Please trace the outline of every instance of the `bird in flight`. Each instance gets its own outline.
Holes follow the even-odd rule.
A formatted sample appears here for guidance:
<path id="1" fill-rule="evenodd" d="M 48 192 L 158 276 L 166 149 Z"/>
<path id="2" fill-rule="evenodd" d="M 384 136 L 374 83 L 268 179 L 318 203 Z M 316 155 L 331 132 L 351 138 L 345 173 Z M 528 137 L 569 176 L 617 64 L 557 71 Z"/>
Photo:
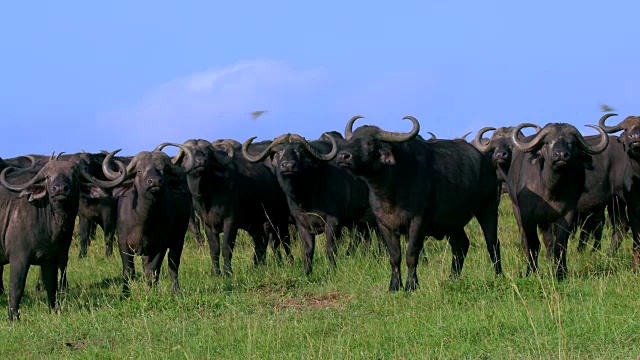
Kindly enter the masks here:
<path id="1" fill-rule="evenodd" d="M 253 111 L 251 114 L 252 121 L 253 120 L 255 120 L 262 115 L 268 111 Z"/>

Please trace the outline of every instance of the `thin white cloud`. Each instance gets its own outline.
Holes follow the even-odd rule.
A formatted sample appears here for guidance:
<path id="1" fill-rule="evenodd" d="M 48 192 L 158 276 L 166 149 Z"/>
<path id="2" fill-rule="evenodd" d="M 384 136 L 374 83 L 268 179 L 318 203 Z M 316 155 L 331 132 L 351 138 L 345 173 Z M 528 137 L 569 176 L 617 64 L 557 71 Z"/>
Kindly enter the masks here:
<path id="1" fill-rule="evenodd" d="M 148 90 L 141 100 L 129 106 L 124 106 L 98 118 L 101 127 L 114 130 L 111 137 L 130 153 L 150 148 L 164 141 L 181 142 L 190 138 L 200 138 L 213 139 L 223 137 L 233 130 L 236 134 L 238 129 L 250 127 L 247 136 L 264 133 L 266 121 L 276 118 L 280 121 L 288 121 L 286 115 L 304 109 L 311 101 L 312 96 L 322 87 L 328 76 L 322 69 L 295 69 L 284 62 L 264 60 L 238 62 L 228 67 L 203 71 L 169 81 L 164 84 Z M 255 122 L 251 119 L 251 112 L 260 110 L 269 111 Z"/>

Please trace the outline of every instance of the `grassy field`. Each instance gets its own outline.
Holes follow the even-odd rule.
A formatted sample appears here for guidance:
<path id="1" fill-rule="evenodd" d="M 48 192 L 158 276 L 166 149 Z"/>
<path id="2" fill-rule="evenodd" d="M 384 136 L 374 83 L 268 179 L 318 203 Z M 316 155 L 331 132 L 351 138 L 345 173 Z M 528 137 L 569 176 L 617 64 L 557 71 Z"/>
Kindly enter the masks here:
<path id="1" fill-rule="evenodd" d="M 352 257 L 344 256 L 345 246 L 341 246 L 337 271 L 328 274 L 323 237 L 319 238 L 312 277 L 303 276 L 299 242 L 294 248 L 294 264 L 277 264 L 271 252 L 266 266 L 256 269 L 252 265 L 252 247 L 245 233 L 241 234 L 234 256 L 234 275 L 227 279 L 211 276 L 208 249 L 197 250 L 191 236 L 187 240 L 180 270 L 181 293 L 171 294 L 165 262 L 159 287 L 149 290 L 141 280 L 133 284 L 131 299 L 121 301 L 121 262 L 118 255 L 106 260 L 101 235 L 93 242 L 87 259 L 78 260 L 77 241 L 73 244 L 69 269 L 70 290 L 60 295 L 61 313 L 50 313 L 47 308 L 45 292 L 34 292 L 37 267 L 32 267 L 22 305 L 22 321 L 14 324 L 0 320 L 0 353 L 6 358 L 74 357 L 91 358 L 278 358 L 306 359 L 329 358 L 483 358 L 575 358 L 638 359 L 640 354 L 640 277 L 631 270 L 631 240 L 627 238 L 622 249 L 613 259 L 600 252 L 579 254 L 575 251 L 576 241 L 571 241 L 568 281 L 556 283 L 549 264 L 541 255 L 541 271 L 537 276 L 523 278 L 525 267 L 520 251 L 518 232 L 507 197 L 502 201 L 499 233 L 502 244 L 505 278 L 494 277 L 479 226 L 474 220 L 467 228 L 472 245 L 460 280 L 448 281 L 451 254 L 447 242 L 428 239 L 418 273 L 421 287 L 414 293 L 387 293 L 390 271 L 387 254 L 360 251 Z M 6 318 L 7 298 L 1 298 L 0 307 Z M 142 272 L 137 258 L 137 273 Z"/>

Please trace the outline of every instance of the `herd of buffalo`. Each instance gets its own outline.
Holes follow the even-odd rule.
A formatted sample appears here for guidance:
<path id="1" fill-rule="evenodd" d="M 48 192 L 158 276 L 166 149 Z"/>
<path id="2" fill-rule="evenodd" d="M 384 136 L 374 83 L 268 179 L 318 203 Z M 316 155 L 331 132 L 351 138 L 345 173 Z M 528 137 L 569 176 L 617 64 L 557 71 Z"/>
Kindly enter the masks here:
<path id="1" fill-rule="evenodd" d="M 182 144 L 165 143 L 131 157 L 117 156 L 118 150 L 111 152 L 21 156 L 0 161 L 0 290 L 3 294 L 2 267 L 10 263 L 9 319 L 19 319 L 19 307 L 30 265 L 41 265 L 39 285 L 45 288 L 51 308 L 56 306 L 56 290 L 67 288 L 66 269 L 75 223 L 79 217 L 80 257 L 86 256 L 90 238 L 98 225 L 104 230 L 107 256 L 111 255 L 116 235 L 123 268 L 123 296 L 127 296 L 134 273 L 134 254 L 142 257 L 145 277 L 155 285 L 166 254 L 172 288 L 179 289 L 178 274 L 186 231 L 190 229 L 199 245 L 204 244 L 199 229 L 203 225 L 209 245 L 213 274 L 229 275 L 232 271 L 232 255 L 239 228 L 249 233 L 254 243 L 254 264 L 264 264 L 269 243 L 278 257 L 281 244 L 287 258 L 292 259 L 289 224 L 295 225 L 302 243 L 304 274 L 312 273 L 316 235 L 325 233 L 328 265 L 335 268 L 337 245 L 343 228 L 355 229 L 366 240 L 376 231 L 385 242 L 391 265 L 390 292 L 402 288 L 400 235 L 407 235 L 405 291 L 414 290 L 418 285 L 416 268 L 425 237 L 447 238 L 452 249 L 451 278 L 461 273 L 470 242 L 463 228 L 474 216 L 480 224 L 495 273 L 502 274 L 500 243 L 498 239 L 498 206 L 502 192 L 508 192 L 521 234 L 522 247 L 527 258 L 527 274 L 536 271 L 540 249 L 538 230 L 542 233 L 548 256 L 553 257 L 558 280 L 567 275 L 566 255 L 569 236 L 578 223 L 584 223 L 578 250 L 584 249 L 588 233 L 593 233 L 599 248 L 606 209 L 614 229 L 610 253 L 616 252 L 629 224 L 633 235 L 633 266 L 640 266 L 640 117 L 630 116 L 615 126 L 604 125 L 611 113 L 600 118 L 599 126 L 591 125 L 600 135 L 583 137 L 577 128 L 567 123 L 551 123 L 541 127 L 527 122 L 514 127 L 482 128 L 473 141 L 421 138 L 419 122 L 412 116 L 404 117 L 414 124 L 409 133 L 389 132 L 372 125 L 353 128 L 360 115 L 349 119 L 343 136 L 337 131 L 326 132 L 318 140 L 308 140 L 296 134 L 284 134 L 271 141 L 253 142 L 255 137 L 244 141 L 191 139 Z M 162 150 L 169 145 L 180 148 L 172 158 Z M 523 128 L 535 128 L 535 135 L 524 136 Z M 620 137 L 607 135 L 620 132 Z"/>

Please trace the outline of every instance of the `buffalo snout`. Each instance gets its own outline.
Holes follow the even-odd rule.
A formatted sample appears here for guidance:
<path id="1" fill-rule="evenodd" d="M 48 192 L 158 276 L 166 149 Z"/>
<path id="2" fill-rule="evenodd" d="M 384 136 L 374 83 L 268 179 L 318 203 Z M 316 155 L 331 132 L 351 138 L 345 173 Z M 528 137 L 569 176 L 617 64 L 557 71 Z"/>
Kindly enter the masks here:
<path id="1" fill-rule="evenodd" d="M 505 150 L 496 150 L 493 155 L 493 160 L 496 161 L 507 161 L 509 158 L 509 152 Z"/>
<path id="2" fill-rule="evenodd" d="M 152 176 L 154 177 L 149 177 L 147 180 L 147 184 L 149 189 L 162 187 L 164 182 L 162 177 L 156 176 Z"/>
<path id="3" fill-rule="evenodd" d="M 351 160 L 352 156 L 349 152 L 343 151 L 337 155 L 338 157 L 338 162 L 346 162 Z"/>
<path id="4" fill-rule="evenodd" d="M 559 161 L 567 161 L 569 160 L 571 156 L 569 151 L 565 149 L 558 149 L 553 152 L 553 157 L 552 159 L 554 162 Z"/>
<path id="5" fill-rule="evenodd" d="M 202 156 L 196 156 L 194 162 L 194 168 L 202 167 L 205 166 L 206 160 L 206 158 Z"/>
<path id="6" fill-rule="evenodd" d="M 292 160 L 287 160 L 282 162 L 281 161 L 280 168 L 282 173 L 287 173 L 294 172 L 296 169 L 296 162 Z"/>
<path id="7" fill-rule="evenodd" d="M 51 187 L 51 195 L 55 197 L 56 196 L 70 196 L 71 194 L 71 188 L 68 184 L 61 182 L 55 182 Z"/>
<path id="8" fill-rule="evenodd" d="M 629 133 L 628 138 L 628 142 L 631 147 L 635 147 L 640 145 L 640 129 L 634 129 Z"/>

